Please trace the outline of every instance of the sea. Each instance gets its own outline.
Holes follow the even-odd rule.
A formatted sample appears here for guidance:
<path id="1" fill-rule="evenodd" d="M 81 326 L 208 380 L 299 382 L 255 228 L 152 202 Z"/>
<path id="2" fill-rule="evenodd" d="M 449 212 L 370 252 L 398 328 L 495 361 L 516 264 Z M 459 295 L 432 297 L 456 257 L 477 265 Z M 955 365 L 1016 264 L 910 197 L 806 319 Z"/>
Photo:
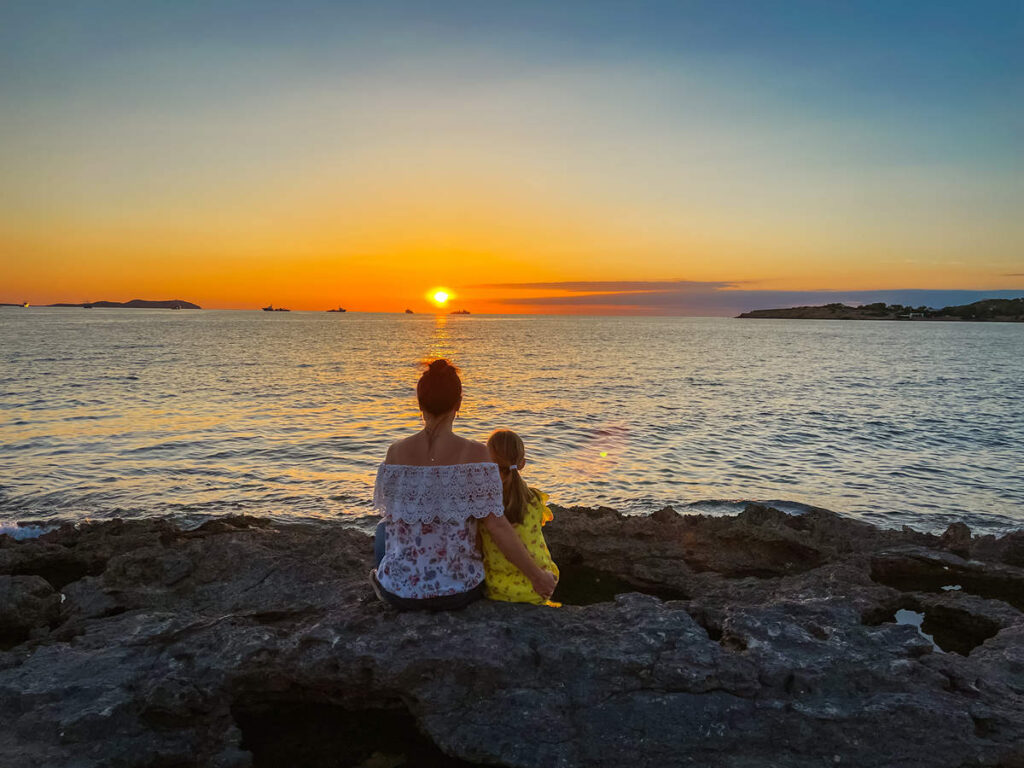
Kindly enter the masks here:
<path id="1" fill-rule="evenodd" d="M 498 427 L 519 432 L 527 447 L 526 479 L 560 505 L 608 506 L 639 516 L 669 505 L 682 514 L 731 515 L 753 500 L 798 513 L 817 506 L 883 526 L 938 532 L 955 520 L 987 534 L 1024 528 L 1024 325 L 997 323 L 774 320 L 712 318 L 449 315 L 0 307 L 0 531 L 25 538 L 67 521 L 168 517 L 190 526 L 220 515 L 257 514 L 283 521 L 332 520 L 368 528 L 373 522 L 372 491 L 375 472 L 390 443 L 421 428 L 414 389 L 424 361 L 443 356 L 460 366 L 465 400 L 454 427 L 459 435 L 481 440 Z"/>

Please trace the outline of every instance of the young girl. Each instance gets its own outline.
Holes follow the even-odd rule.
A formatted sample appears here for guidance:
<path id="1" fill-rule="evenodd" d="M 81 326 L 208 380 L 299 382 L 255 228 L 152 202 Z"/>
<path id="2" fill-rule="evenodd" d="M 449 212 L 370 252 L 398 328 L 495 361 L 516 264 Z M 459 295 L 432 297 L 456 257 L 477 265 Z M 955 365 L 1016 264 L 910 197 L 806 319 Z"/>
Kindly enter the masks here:
<path id="1" fill-rule="evenodd" d="M 520 473 L 525 463 L 525 449 L 521 437 L 509 430 L 497 430 L 488 438 L 487 445 L 491 458 L 498 465 L 502 481 L 504 513 L 535 562 L 541 569 L 549 571 L 557 578 L 559 571 L 552 559 L 542 533 L 542 526 L 554 518 L 546 503 L 548 495 L 527 486 Z M 536 593 L 527 577 L 506 559 L 486 530 L 481 530 L 481 542 L 485 571 L 485 596 L 493 600 L 554 605 Z"/>

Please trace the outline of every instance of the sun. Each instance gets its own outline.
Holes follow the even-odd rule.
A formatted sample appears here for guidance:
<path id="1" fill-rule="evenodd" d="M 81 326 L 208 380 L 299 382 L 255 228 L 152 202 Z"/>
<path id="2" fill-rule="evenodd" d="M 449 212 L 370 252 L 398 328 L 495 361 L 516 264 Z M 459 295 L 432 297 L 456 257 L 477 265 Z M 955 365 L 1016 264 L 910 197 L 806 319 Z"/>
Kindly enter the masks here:
<path id="1" fill-rule="evenodd" d="M 430 289 L 426 294 L 426 298 L 438 308 L 444 308 L 447 304 L 455 295 L 450 289 L 439 286 Z"/>

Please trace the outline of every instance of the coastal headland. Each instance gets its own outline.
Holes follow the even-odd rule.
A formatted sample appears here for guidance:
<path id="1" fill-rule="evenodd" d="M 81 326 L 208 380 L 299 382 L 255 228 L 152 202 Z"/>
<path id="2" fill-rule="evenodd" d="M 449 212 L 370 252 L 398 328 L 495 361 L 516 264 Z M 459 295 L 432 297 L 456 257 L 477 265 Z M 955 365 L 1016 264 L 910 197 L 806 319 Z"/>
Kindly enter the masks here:
<path id="1" fill-rule="evenodd" d="M 108 301 L 95 301 L 75 303 L 57 303 L 37 306 L 49 308 L 131 308 L 154 309 L 202 309 L 202 307 L 194 303 L 178 299 L 168 300 L 152 300 L 134 299 L 126 302 Z M 29 307 L 28 302 L 18 304 L 0 303 L 0 307 Z"/>
<path id="2" fill-rule="evenodd" d="M 808 319 L 849 320 L 934 320 L 953 321 L 1024 322 L 1024 298 L 1009 299 L 988 299 L 968 304 L 935 309 L 923 306 L 913 307 L 896 304 L 888 305 L 882 302 L 857 306 L 834 303 L 824 305 L 755 310 L 737 315 L 742 319 Z"/>
<path id="3" fill-rule="evenodd" d="M 179 299 L 169 300 L 150 300 L 134 299 L 126 302 L 104 301 L 86 302 L 75 304 L 65 303 L 46 305 L 52 307 L 76 307 L 99 308 L 134 308 L 157 309 L 202 309 L 199 305 Z"/>
<path id="4" fill-rule="evenodd" d="M 734 517 L 679 516 L 670 507 L 645 518 L 623 516 L 611 509 L 557 508 L 547 536 L 562 573 L 559 609 L 481 601 L 460 612 L 399 614 L 376 601 L 365 578 L 371 562 L 369 535 L 337 523 L 277 525 L 255 517 L 224 517 L 187 531 L 166 520 L 112 521 L 65 526 L 33 540 L 0 538 L 0 765 L 6 766 L 359 766 L 822 766 L 1024 766 L 1024 530 L 999 537 L 974 535 L 960 523 L 940 535 L 882 529 L 817 508 L 797 517 L 753 503 Z M 920 627 L 897 621 L 899 615 L 924 620 Z"/>

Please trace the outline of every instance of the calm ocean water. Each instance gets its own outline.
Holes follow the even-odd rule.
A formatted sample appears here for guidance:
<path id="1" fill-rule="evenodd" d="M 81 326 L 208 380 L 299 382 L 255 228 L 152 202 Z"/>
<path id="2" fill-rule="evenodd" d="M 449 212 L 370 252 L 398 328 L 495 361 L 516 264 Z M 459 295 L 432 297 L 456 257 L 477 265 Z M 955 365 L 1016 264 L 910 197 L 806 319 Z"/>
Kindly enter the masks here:
<path id="1" fill-rule="evenodd" d="M 955 519 L 992 532 L 1024 526 L 1024 326 L 1008 324 L 776 321 L 692 318 L 454 316 L 82 309 L 2 308 L 0 312 L 0 525 L 20 521 L 175 515 L 196 521 L 212 515 L 246 512 L 285 518 L 368 518 L 375 467 L 391 441 L 418 428 L 414 389 L 420 359 L 446 355 L 463 369 L 466 400 L 455 429 L 462 435 L 483 439 L 493 428 L 510 427 L 522 433 L 528 449 L 527 479 L 561 504 L 608 505 L 639 514 L 670 504 L 683 512 L 730 513 L 747 499 L 820 506 L 887 526 L 939 530 Z"/>

